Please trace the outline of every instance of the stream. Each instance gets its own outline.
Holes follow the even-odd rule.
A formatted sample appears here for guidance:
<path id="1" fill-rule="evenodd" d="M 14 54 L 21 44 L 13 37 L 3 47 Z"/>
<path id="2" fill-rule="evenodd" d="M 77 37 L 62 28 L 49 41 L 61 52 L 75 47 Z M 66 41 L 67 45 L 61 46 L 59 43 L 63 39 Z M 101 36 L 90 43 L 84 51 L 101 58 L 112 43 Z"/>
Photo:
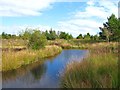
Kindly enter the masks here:
<path id="1" fill-rule="evenodd" d="M 24 66 L 23 66 L 20 68 L 16 70 L 6 72 L 2 73 L 2 88 L 59 88 L 60 86 L 60 82 L 63 74 L 64 74 L 67 64 L 71 62 L 79 62 L 84 58 L 85 58 L 88 52 L 88 50 L 71 49 L 69 50 L 64 50 L 58 55 L 50 58 L 46 58 L 46 60 L 40 60 L 31 64 Z"/>

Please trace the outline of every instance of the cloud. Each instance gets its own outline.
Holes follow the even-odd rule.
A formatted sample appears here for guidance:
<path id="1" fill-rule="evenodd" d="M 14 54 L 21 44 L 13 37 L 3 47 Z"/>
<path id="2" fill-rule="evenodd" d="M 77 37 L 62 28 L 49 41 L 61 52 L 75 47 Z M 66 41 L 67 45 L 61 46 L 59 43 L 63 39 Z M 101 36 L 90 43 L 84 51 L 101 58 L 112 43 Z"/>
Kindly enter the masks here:
<path id="1" fill-rule="evenodd" d="M 90 0 L 86 3 L 89 5 L 94 5 L 94 0 Z"/>
<path id="2" fill-rule="evenodd" d="M 117 16 L 118 16 L 118 3 L 117 1 L 109 0 L 100 0 L 99 2 L 94 0 L 90 0 L 86 2 L 86 7 L 83 7 L 84 10 L 78 10 L 74 12 L 69 16 L 67 16 L 71 18 L 70 19 L 62 21 L 58 21 L 58 27 L 53 27 L 56 31 L 63 31 L 67 32 L 71 34 L 75 37 L 80 34 L 80 33 L 85 34 L 88 32 L 89 32 L 94 35 L 98 33 L 100 31 L 99 28 L 101 25 L 102 27 L 103 22 L 106 22 L 108 17 L 113 13 Z M 0 0 L 0 16 L 36 16 L 41 15 L 44 10 L 50 8 L 52 3 L 56 2 L 56 0 Z M 38 28 L 43 31 L 47 30 L 46 29 L 48 30 L 52 27 L 46 25 L 26 25 L 18 26 L 15 25 L 11 26 L 0 26 L 0 28 L 4 31 L 9 33 L 13 33 L 17 34 L 20 30 L 24 30 L 26 27 L 33 28 Z M 65 1 L 69 2 L 67 0 Z"/>
<path id="3" fill-rule="evenodd" d="M 36 16 L 41 15 L 42 11 L 45 9 L 52 6 L 50 5 L 55 1 L 53 0 L 0 0 L 0 16 Z"/>
<path id="4" fill-rule="evenodd" d="M 50 30 L 51 27 L 50 26 L 42 25 L 16 25 L 8 26 L 0 25 L 0 28 L 2 31 L 0 31 L 1 34 L 4 30 L 4 32 L 12 34 L 17 34 L 17 36 L 20 32 L 25 30 L 26 28 L 31 29 L 36 29 L 42 31 Z"/>
<path id="5" fill-rule="evenodd" d="M 87 5 L 83 11 L 79 10 L 78 10 L 75 12 L 70 16 L 71 18 L 69 20 L 59 21 L 58 24 L 60 30 L 69 32 L 75 36 L 75 37 L 80 34 L 80 33 L 85 34 L 88 32 L 93 35 L 98 34 L 96 33 L 100 32 L 99 27 L 102 26 L 103 22 L 106 22 L 107 21 L 107 17 L 109 17 L 113 12 L 117 17 L 118 15 L 118 8 L 117 3 L 119 2 L 115 1 L 117 2 L 113 1 L 115 2 L 108 0 L 102 0 L 98 2 L 97 2 L 94 0 L 88 0 L 90 1 L 86 2 Z"/>
<path id="6" fill-rule="evenodd" d="M 92 20 L 76 19 L 73 19 L 73 20 L 62 22 L 62 21 L 58 23 L 59 27 L 58 25 L 59 28 L 57 28 L 61 31 L 64 31 L 69 33 L 73 35 L 75 37 L 79 35 L 80 33 L 85 34 L 89 32 L 94 35 L 98 33 L 95 33 L 99 31 L 95 28 L 97 28 L 101 25 L 103 24 L 99 23 L 96 23 L 96 21 Z"/>

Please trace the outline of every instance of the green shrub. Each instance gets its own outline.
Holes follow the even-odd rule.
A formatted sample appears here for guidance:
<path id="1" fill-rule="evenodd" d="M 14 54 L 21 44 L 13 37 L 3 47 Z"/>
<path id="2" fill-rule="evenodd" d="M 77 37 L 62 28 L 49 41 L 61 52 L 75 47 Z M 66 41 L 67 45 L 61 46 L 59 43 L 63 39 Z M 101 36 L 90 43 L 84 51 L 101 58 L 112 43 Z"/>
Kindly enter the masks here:
<path id="1" fill-rule="evenodd" d="M 34 30 L 34 31 L 31 35 L 30 39 L 29 40 L 28 47 L 33 49 L 36 50 L 42 48 L 46 45 L 46 40 L 47 42 L 46 36 L 38 30 Z"/>

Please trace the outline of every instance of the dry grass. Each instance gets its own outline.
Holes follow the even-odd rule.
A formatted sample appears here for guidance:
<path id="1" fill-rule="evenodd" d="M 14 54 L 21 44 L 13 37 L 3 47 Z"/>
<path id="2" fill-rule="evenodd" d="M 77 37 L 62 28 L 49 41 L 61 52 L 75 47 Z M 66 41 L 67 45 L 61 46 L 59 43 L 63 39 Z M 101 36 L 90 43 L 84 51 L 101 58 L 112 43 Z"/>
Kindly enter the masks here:
<path id="1" fill-rule="evenodd" d="M 62 87 L 67 88 L 116 88 L 118 85 L 118 68 L 117 61 L 118 63 L 118 58 L 116 54 L 116 52 L 115 52 L 110 48 L 105 46 L 104 48 L 103 46 L 105 45 L 101 43 L 103 45 L 102 48 L 99 44 L 99 47 L 97 44 L 97 46 L 93 51 L 92 49 L 90 55 L 86 58 L 80 63 L 75 63 L 68 65 L 68 66 L 62 81 Z"/>
<path id="2" fill-rule="evenodd" d="M 0 47 L 4 48 L 8 48 L 21 47 L 25 47 L 26 46 L 28 41 L 27 41 L 20 39 L 3 39 L 1 40 L 2 42 L 2 46 L 0 46 Z"/>
<path id="3" fill-rule="evenodd" d="M 34 51 L 35 50 L 23 50 L 18 52 L 14 52 L 10 51 L 6 52 L 7 51 L 2 52 L 2 71 L 5 71 L 15 69 L 20 67 L 20 66 L 28 64 L 34 62 L 38 60 L 41 60 L 43 58 L 50 57 L 55 55 L 61 52 L 63 50 L 59 47 L 54 45 L 55 46 L 47 46 L 43 49 Z"/>

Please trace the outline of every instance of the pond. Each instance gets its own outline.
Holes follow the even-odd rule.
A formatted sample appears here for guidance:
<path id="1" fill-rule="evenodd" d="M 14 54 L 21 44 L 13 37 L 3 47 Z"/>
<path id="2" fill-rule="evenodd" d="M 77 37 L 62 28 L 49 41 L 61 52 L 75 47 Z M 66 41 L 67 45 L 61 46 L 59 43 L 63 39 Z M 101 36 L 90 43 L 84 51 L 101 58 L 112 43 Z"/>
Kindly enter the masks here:
<path id="1" fill-rule="evenodd" d="M 43 61 L 41 60 L 38 62 L 36 62 L 26 66 L 24 66 L 16 70 L 11 71 L 3 73 L 2 74 L 2 88 L 59 88 L 60 86 L 60 82 L 61 78 L 64 73 L 66 67 L 68 63 L 75 61 L 79 62 L 85 57 L 88 52 L 87 50 L 76 50 L 73 49 L 69 50 L 64 50 L 58 55 L 54 57 L 50 58 L 47 59 Z"/>

